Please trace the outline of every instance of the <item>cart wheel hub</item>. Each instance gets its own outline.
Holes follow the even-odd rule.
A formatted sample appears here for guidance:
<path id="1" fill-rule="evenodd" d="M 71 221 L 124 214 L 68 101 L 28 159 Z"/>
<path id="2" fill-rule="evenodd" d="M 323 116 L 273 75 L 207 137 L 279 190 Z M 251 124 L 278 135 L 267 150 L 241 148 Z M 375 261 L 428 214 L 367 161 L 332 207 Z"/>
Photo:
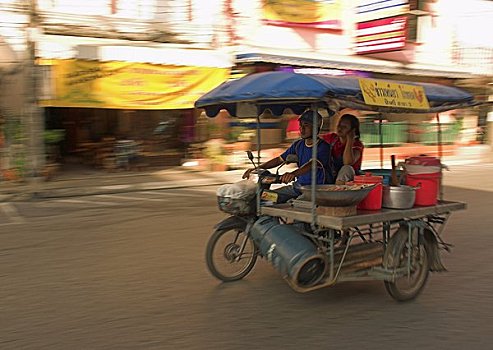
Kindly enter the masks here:
<path id="1" fill-rule="evenodd" d="M 239 254 L 240 249 L 239 245 L 238 245 L 234 243 L 230 243 L 225 247 L 224 252 L 224 257 L 230 262 L 231 262 L 235 261 Z"/>

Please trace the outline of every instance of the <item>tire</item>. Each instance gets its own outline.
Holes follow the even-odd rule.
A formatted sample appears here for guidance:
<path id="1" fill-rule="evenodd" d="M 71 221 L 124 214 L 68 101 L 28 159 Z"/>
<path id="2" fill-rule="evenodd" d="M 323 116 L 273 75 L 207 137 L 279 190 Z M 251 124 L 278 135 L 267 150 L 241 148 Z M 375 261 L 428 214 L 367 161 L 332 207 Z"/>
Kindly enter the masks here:
<path id="1" fill-rule="evenodd" d="M 429 275 L 430 265 L 429 261 L 430 257 L 429 251 L 423 240 L 418 240 L 418 235 L 416 230 L 412 235 L 413 241 L 411 252 L 413 258 L 411 264 L 411 272 L 409 276 L 407 274 L 398 278 L 394 281 L 384 281 L 387 292 L 397 301 L 407 301 L 412 300 L 417 297 L 422 290 L 426 283 Z M 387 248 L 384 260 L 384 265 L 387 269 L 400 268 L 407 268 L 408 264 L 408 236 L 407 227 L 403 226 L 391 239 Z"/>
<path id="2" fill-rule="evenodd" d="M 245 277 L 253 268 L 257 259 L 258 251 L 253 241 L 246 234 L 241 227 L 215 230 L 208 242 L 206 250 L 206 260 L 207 266 L 212 275 L 222 281 L 227 282 L 237 281 Z M 245 243 L 244 251 L 239 255 L 243 243 Z"/>

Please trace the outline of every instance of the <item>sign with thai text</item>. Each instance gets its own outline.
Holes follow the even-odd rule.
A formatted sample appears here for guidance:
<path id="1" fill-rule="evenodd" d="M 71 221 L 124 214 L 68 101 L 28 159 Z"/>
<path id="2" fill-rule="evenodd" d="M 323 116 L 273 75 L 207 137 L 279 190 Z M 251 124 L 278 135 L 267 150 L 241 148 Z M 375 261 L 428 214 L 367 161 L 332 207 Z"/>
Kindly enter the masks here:
<path id="1" fill-rule="evenodd" d="M 263 22 L 269 24 L 290 27 L 306 27 L 337 30 L 342 30 L 342 25 L 341 21 L 342 9 L 341 0 L 262 0 Z"/>
<path id="2" fill-rule="evenodd" d="M 364 98 L 365 103 L 369 105 L 416 109 L 428 109 L 430 108 L 428 100 L 423 87 L 414 85 L 397 83 L 387 81 L 361 78 L 363 79 L 359 79 L 360 88 Z"/>
<path id="3" fill-rule="evenodd" d="M 112 108 L 119 109 L 185 109 L 194 108 L 194 102 L 204 94 L 228 79 L 230 72 L 230 68 L 218 68 L 162 65 L 113 61 L 109 62 L 91 61 L 70 59 L 51 61 L 55 91 L 51 98 L 40 102 L 42 106 L 67 107 Z"/>

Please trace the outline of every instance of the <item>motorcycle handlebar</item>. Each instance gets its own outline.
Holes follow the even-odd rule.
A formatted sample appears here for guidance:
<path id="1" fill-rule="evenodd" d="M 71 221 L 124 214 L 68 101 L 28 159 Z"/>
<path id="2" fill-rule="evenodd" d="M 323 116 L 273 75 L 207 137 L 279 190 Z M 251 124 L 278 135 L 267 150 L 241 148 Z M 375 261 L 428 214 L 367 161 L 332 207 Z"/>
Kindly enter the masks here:
<path id="1" fill-rule="evenodd" d="M 279 184 L 281 183 L 280 178 L 281 180 L 281 176 L 278 174 L 273 174 L 268 171 L 269 170 L 261 169 L 255 169 L 250 173 L 258 175 L 259 181 L 260 183 L 268 185 L 269 184 Z"/>
<path id="2" fill-rule="evenodd" d="M 280 179 L 280 175 L 270 174 L 269 175 L 261 176 L 260 179 L 261 183 L 264 184 L 279 184 L 281 183 Z"/>

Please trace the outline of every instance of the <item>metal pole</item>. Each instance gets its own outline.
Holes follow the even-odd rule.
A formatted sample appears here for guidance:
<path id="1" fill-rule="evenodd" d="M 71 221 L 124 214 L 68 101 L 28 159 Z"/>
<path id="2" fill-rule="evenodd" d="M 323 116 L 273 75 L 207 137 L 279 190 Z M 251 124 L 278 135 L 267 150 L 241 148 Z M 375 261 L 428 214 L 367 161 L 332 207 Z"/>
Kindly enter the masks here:
<path id="1" fill-rule="evenodd" d="M 40 180 L 41 172 L 45 165 L 44 132 L 44 119 L 41 109 L 38 104 L 38 86 L 39 80 L 38 71 L 36 67 L 36 44 L 34 36 L 38 28 L 36 4 L 36 0 L 29 0 L 29 25 L 27 29 L 27 56 L 25 81 L 26 125 L 28 133 L 27 141 L 28 145 L 28 179 L 30 183 L 32 193 L 35 197 L 39 192 Z"/>
<path id="2" fill-rule="evenodd" d="M 383 141 L 382 122 L 382 115 L 379 115 L 379 135 L 380 151 L 379 149 L 380 155 L 380 168 L 383 169 Z"/>
<path id="3" fill-rule="evenodd" d="M 317 146 L 318 136 L 318 123 L 317 108 L 315 104 L 312 107 L 313 114 L 312 137 L 312 149 L 311 184 L 311 191 L 312 201 L 311 210 L 312 218 L 311 223 L 311 227 L 315 232 L 316 226 L 316 192 L 317 180 L 316 182 L 317 176 L 317 150 L 318 144 Z"/>
<path id="4" fill-rule="evenodd" d="M 260 116 L 258 110 L 257 113 L 257 123 L 256 127 L 257 133 L 256 137 L 257 141 L 257 168 L 258 170 L 260 163 L 261 165 L 260 158 L 261 154 L 260 145 L 261 140 L 260 129 L 261 131 L 260 124 Z M 258 184 L 257 191 L 256 203 L 257 211 L 257 215 L 260 215 L 260 211 L 261 199 L 260 194 L 261 196 L 261 189 L 260 191 L 261 186 L 262 185 Z"/>
<path id="5" fill-rule="evenodd" d="M 438 151 L 438 155 L 440 160 L 440 162 L 443 155 L 442 144 L 442 135 L 441 124 L 440 120 L 439 113 L 436 113 L 437 127 L 437 137 Z"/>
<path id="6" fill-rule="evenodd" d="M 442 178 L 443 174 L 443 170 L 441 166 L 442 154 L 443 150 L 442 149 L 442 135 L 441 124 L 440 120 L 439 113 L 436 113 L 437 125 L 437 135 L 438 151 L 438 155 L 440 163 L 440 167 L 439 188 L 439 200 L 442 201 L 443 199 L 443 183 Z"/>
<path id="7" fill-rule="evenodd" d="M 260 144 L 261 140 L 261 134 L 260 136 L 261 131 L 260 124 L 260 115 L 257 115 L 257 126 L 256 124 L 257 132 L 256 138 L 257 140 L 257 166 L 259 166 L 261 162 L 260 163 L 261 152 L 261 148 Z"/>

